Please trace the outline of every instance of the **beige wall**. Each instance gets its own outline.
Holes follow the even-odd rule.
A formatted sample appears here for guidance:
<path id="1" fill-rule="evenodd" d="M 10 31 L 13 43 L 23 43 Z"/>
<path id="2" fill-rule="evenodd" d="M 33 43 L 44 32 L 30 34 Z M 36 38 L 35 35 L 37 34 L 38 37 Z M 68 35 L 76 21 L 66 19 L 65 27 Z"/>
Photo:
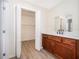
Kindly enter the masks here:
<path id="1" fill-rule="evenodd" d="M 35 39 L 35 13 L 30 11 L 24 10 L 22 10 L 22 14 L 21 25 L 21 37 L 22 41 L 33 40 Z"/>

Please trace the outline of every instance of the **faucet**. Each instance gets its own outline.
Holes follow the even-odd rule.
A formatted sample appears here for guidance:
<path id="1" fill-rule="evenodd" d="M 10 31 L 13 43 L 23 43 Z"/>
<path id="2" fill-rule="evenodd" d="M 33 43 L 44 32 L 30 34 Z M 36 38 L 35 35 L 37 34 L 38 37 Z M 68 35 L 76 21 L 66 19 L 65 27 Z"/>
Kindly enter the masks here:
<path id="1" fill-rule="evenodd" d="M 63 35 L 64 34 L 64 30 L 60 29 L 57 31 L 57 34 L 62 34 Z"/>

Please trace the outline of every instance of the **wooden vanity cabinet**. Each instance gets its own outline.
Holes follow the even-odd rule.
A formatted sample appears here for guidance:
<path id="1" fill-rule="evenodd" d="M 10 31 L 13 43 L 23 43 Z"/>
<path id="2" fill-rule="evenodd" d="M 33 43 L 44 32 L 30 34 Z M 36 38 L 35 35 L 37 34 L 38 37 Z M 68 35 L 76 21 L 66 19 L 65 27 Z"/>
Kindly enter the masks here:
<path id="1" fill-rule="evenodd" d="M 79 41 L 74 39 L 63 37 L 56 36 L 52 35 L 48 35 L 44 34 L 42 36 L 42 42 L 43 48 L 50 52 L 51 53 L 56 55 L 57 57 L 58 55 L 58 59 L 79 59 Z"/>

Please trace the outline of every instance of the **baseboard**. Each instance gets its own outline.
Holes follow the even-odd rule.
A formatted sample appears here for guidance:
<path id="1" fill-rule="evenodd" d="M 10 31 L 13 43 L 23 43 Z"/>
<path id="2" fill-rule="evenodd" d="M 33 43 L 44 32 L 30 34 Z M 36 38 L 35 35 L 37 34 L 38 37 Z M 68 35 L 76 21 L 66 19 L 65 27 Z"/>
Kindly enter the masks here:
<path id="1" fill-rule="evenodd" d="M 14 57 L 8 59 L 19 59 L 21 58 L 17 58 L 16 56 Z"/>
<path id="2" fill-rule="evenodd" d="M 9 59 L 13 58 L 17 55 L 14 54 L 9 54 Z"/>
<path id="3" fill-rule="evenodd" d="M 35 41 L 35 39 L 31 40 L 25 40 L 20 42 L 32 41 Z"/>
<path id="4" fill-rule="evenodd" d="M 11 57 L 13 58 L 8 58 L 11 59 L 17 59 L 17 57 Z"/>

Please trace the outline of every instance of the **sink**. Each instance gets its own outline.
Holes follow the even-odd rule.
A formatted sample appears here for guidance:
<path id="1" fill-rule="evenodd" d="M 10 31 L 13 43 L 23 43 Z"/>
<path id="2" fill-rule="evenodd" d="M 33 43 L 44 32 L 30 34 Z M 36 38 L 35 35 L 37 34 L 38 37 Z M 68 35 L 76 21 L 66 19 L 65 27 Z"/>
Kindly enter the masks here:
<path id="1" fill-rule="evenodd" d="M 64 35 L 69 36 L 79 37 L 79 34 L 78 33 L 70 32 L 64 32 L 63 36 Z"/>

